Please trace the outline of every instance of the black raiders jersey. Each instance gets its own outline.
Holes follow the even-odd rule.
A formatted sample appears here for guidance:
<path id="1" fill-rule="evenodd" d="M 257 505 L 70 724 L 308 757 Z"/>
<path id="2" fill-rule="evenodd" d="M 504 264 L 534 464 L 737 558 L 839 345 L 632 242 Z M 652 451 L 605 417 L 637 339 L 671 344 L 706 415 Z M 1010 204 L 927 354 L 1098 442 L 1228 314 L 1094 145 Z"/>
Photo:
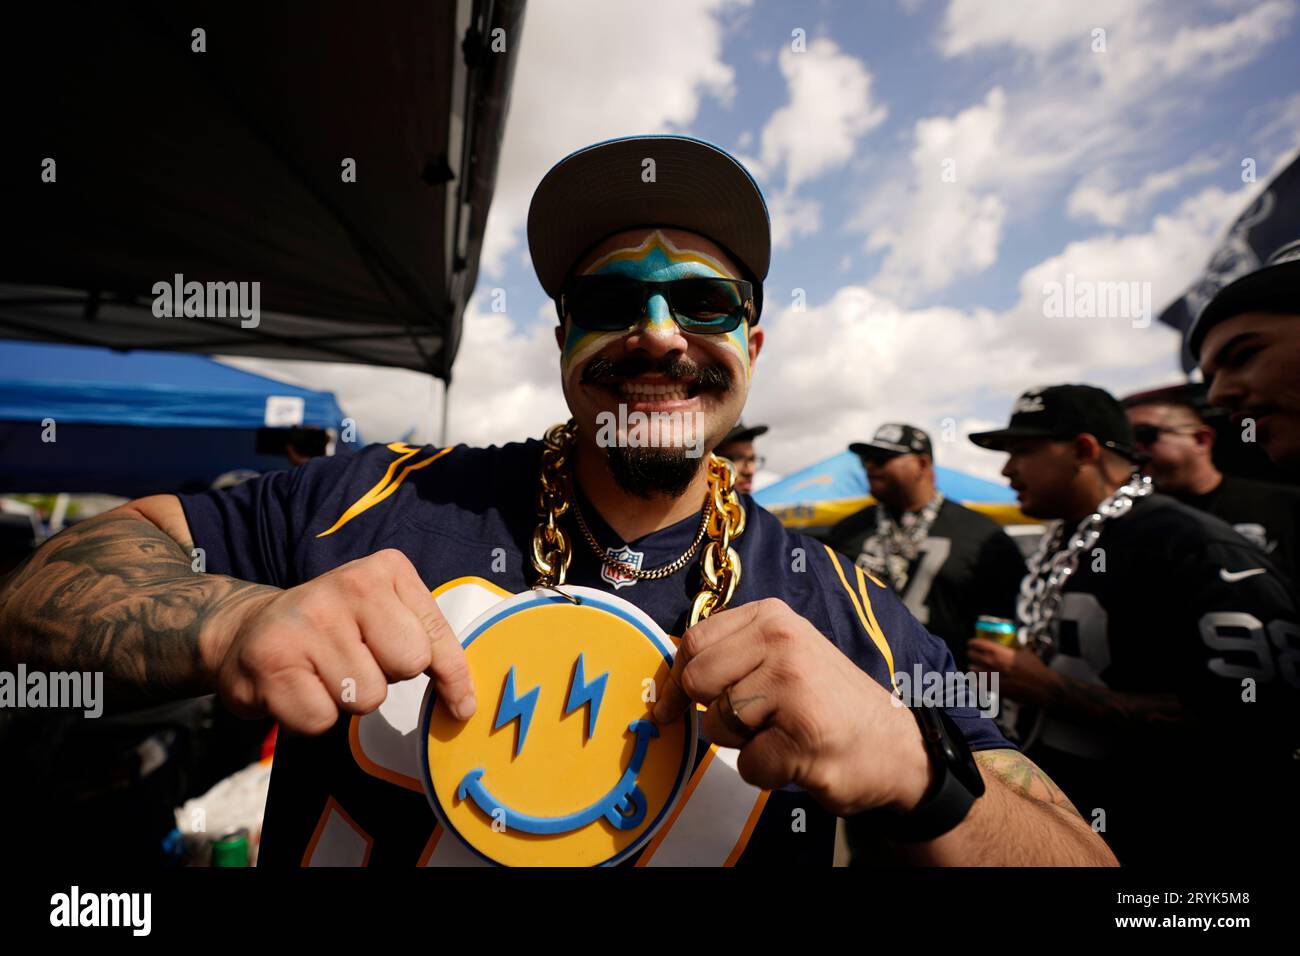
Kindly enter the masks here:
<path id="1" fill-rule="evenodd" d="M 1249 541 L 1264 550 L 1273 562 L 1290 580 L 1293 587 L 1300 587 L 1300 489 L 1225 474 L 1218 486 L 1203 495 L 1179 497 L 1184 503 L 1222 519 Z"/>
<path id="2" fill-rule="evenodd" d="M 1023 556 L 1014 542 L 991 518 L 946 499 L 909 569 L 907 581 L 901 595 L 906 606 L 929 631 L 946 641 L 959 667 L 965 667 L 967 642 L 974 636 L 975 623 L 981 614 L 1014 619 L 1017 591 L 1026 571 Z M 864 542 L 875 530 L 877 505 L 872 505 L 844 519 L 832 528 L 825 540 L 842 553 L 859 561 Z"/>
<path id="3" fill-rule="evenodd" d="M 1086 818 L 1099 820 L 1122 863 L 1159 858 L 1159 853 L 1230 853 L 1248 831 L 1257 834 L 1255 849 L 1296 837 L 1297 761 L 1291 756 L 1300 742 L 1300 633 L 1295 600 L 1277 567 L 1223 522 L 1159 494 L 1137 501 L 1130 513 L 1106 523 L 1094 547 L 1082 555 L 1062 594 L 1051 669 L 1074 680 L 1132 694 L 1176 695 L 1194 724 L 1172 731 L 1129 722 L 1123 732 L 1109 732 L 1047 715 L 1029 755 L 1064 788 Z M 1213 805 L 1219 826 L 1207 834 L 1195 815 Z"/>

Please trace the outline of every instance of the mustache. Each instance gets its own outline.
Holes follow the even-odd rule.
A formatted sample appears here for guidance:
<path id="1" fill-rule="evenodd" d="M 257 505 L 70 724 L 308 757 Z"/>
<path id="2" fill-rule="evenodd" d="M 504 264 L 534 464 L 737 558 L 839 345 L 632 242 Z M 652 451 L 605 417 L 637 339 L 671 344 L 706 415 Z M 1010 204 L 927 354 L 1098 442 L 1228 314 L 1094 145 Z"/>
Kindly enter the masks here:
<path id="1" fill-rule="evenodd" d="M 612 360 L 603 356 L 595 357 L 584 369 L 580 384 L 601 385 L 614 380 L 629 378 L 648 373 L 659 373 L 670 379 L 696 383 L 705 388 L 715 388 L 725 391 L 730 389 L 733 381 L 732 372 L 724 365 L 712 363 L 700 364 L 680 357 L 666 356 L 658 360 L 653 360 L 647 356 L 638 354 Z"/>

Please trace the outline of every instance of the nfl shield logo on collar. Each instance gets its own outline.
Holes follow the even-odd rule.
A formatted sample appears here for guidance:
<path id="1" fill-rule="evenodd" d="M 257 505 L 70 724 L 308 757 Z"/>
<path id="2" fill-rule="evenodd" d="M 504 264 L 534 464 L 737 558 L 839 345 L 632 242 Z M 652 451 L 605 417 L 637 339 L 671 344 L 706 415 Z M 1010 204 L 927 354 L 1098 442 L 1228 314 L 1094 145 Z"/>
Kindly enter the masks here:
<path id="1" fill-rule="evenodd" d="M 616 589 L 635 584 L 638 579 L 607 563 L 601 565 L 601 578 Z M 641 569 L 644 556 L 644 552 L 638 552 L 625 545 L 616 550 L 607 548 L 607 553 L 611 559 L 631 566 L 637 570 Z"/>

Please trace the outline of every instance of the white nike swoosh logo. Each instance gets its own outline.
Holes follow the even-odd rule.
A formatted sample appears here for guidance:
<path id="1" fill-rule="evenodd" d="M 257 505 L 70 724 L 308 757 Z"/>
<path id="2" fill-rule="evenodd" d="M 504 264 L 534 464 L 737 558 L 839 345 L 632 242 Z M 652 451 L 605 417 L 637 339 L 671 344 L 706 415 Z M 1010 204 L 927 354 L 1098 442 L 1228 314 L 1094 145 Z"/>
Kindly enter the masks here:
<path id="1" fill-rule="evenodd" d="M 1222 580 L 1229 583 L 1233 583 L 1257 574 L 1265 573 L 1267 569 L 1259 568 L 1235 572 L 1230 572 L 1225 569 L 1220 569 L 1219 573 Z"/>

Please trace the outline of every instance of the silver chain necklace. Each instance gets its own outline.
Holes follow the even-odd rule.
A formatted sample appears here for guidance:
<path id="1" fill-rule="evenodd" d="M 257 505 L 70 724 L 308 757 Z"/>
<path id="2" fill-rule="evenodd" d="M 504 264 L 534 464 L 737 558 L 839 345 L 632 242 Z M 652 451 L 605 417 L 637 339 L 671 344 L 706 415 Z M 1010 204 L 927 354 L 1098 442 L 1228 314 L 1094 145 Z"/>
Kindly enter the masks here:
<path id="1" fill-rule="evenodd" d="M 1062 600 L 1062 592 L 1069 579 L 1076 572 L 1081 555 L 1092 548 L 1101 535 L 1104 524 L 1129 512 L 1136 501 L 1151 494 L 1154 490 L 1150 477 L 1135 473 L 1128 481 L 1100 503 L 1095 511 L 1080 522 L 1063 548 L 1064 522 L 1058 522 L 1043 538 L 1037 550 L 1028 563 L 1028 573 L 1022 581 L 1017 602 L 1018 642 L 1043 654 L 1055 644 L 1054 625 Z"/>
<path id="2" fill-rule="evenodd" d="M 875 531 L 864 541 L 857 563 L 865 569 L 885 578 L 899 595 L 903 593 L 909 580 L 909 568 L 928 536 L 930 529 L 946 499 L 941 492 L 937 492 L 918 514 L 902 516 L 901 520 L 895 520 L 883 503 L 877 502 Z M 902 524 L 910 518 L 910 523 Z"/>

